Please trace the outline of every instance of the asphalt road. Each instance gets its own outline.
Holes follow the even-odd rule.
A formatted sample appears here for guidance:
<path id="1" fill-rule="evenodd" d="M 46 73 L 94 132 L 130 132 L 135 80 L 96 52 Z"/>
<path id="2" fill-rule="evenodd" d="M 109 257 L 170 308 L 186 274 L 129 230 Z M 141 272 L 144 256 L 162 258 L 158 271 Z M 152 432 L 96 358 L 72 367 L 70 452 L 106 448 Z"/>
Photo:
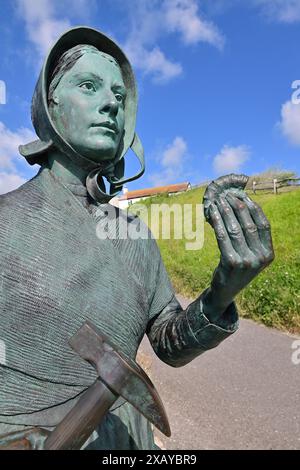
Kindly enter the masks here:
<path id="1" fill-rule="evenodd" d="M 241 320 L 240 329 L 215 349 L 205 353 L 184 367 L 175 369 L 165 364 L 155 356 L 147 339 L 143 341 L 141 348 L 144 353 L 153 356 L 151 377 L 163 401 L 170 421 L 172 435 L 170 439 L 157 432 L 158 445 L 168 449 L 300 449 L 300 364 L 296 365 L 292 361 L 292 344 L 296 338 L 247 320 Z M 178 298 L 184 306 L 188 303 L 184 298 Z"/>

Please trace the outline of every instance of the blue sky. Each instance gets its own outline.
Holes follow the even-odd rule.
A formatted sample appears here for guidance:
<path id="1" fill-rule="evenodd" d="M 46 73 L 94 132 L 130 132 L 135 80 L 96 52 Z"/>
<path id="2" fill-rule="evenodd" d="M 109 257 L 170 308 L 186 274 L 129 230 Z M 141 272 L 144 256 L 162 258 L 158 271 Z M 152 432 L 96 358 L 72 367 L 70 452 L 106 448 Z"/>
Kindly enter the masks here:
<path id="1" fill-rule="evenodd" d="M 0 104 L 0 193 L 13 189 L 36 174 L 38 167 L 29 167 L 18 154 L 17 146 L 35 138 L 30 119 L 30 103 L 35 83 L 43 60 L 51 43 L 65 30 L 72 26 L 85 24 L 103 31 L 115 39 L 126 51 L 133 64 L 139 88 L 139 108 L 137 120 L 137 130 L 144 145 L 146 158 L 146 173 L 142 178 L 127 185 L 131 189 L 187 181 L 196 184 L 230 172 L 241 172 L 249 175 L 275 166 L 300 172 L 300 0 L 80 0 L 0 0 L 1 61 L 0 70 L 0 103 L 4 101 L 3 81 L 6 86 L 6 104 Z M 137 168 L 132 155 L 128 154 L 127 173 L 131 173 Z M 293 82 L 298 88 L 292 89 Z"/>

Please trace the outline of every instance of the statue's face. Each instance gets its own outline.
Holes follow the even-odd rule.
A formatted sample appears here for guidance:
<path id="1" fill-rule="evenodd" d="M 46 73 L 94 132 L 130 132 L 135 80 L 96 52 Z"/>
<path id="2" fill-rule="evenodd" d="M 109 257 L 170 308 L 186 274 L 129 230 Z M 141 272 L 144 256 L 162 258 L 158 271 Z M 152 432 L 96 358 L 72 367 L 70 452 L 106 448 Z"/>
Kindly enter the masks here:
<path id="1" fill-rule="evenodd" d="M 52 119 L 59 133 L 73 148 L 81 154 L 97 162 L 114 158 L 118 149 L 123 133 L 125 121 L 125 114 L 124 109 L 125 105 L 126 91 L 121 72 L 119 67 L 108 59 L 97 53 L 85 53 L 70 70 L 66 72 L 55 89 L 53 96 L 53 104 L 50 110 Z"/>

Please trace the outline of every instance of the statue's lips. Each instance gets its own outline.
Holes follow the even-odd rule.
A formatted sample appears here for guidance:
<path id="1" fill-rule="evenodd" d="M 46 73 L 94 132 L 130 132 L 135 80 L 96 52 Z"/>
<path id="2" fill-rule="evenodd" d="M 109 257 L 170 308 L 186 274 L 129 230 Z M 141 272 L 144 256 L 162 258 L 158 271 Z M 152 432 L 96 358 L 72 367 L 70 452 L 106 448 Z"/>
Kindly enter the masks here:
<path id="1" fill-rule="evenodd" d="M 112 122 L 104 122 L 102 123 L 94 123 L 90 126 L 93 128 L 104 128 L 104 129 L 109 131 L 115 134 L 118 134 L 119 132 L 119 130 L 116 124 Z"/>

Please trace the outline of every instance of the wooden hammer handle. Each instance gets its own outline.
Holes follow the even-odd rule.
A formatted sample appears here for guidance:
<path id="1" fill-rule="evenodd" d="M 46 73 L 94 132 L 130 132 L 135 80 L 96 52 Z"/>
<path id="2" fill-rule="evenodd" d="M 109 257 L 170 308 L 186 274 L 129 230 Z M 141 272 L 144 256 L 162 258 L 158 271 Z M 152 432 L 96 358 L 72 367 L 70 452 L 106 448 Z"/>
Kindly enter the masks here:
<path id="1" fill-rule="evenodd" d="M 91 387 L 87 389 L 76 404 L 65 417 L 45 441 L 45 450 L 80 449 L 95 429 L 109 409 L 118 397 L 98 378 Z"/>

